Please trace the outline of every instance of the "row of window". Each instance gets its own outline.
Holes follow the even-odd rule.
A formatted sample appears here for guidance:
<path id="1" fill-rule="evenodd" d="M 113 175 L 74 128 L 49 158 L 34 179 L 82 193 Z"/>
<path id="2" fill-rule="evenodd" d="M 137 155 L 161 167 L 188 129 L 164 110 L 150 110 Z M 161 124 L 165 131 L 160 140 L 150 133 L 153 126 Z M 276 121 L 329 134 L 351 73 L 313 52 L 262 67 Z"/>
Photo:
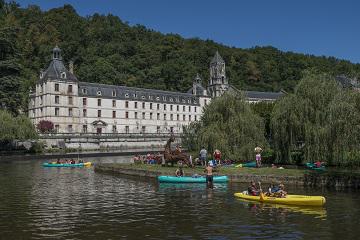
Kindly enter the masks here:
<path id="1" fill-rule="evenodd" d="M 97 99 L 97 106 L 102 106 L 102 99 Z M 83 106 L 87 106 L 87 98 L 83 98 L 82 100 L 83 102 Z M 142 105 L 142 109 L 146 109 L 146 104 L 147 103 L 143 102 L 140 104 Z M 116 100 L 112 100 L 112 107 L 116 107 Z M 129 101 L 125 101 L 125 108 L 129 108 Z M 133 102 L 134 104 L 134 108 L 137 109 L 138 107 L 138 102 Z M 149 109 L 153 109 L 153 103 L 149 103 Z M 167 110 L 167 104 L 163 104 L 163 110 Z M 173 111 L 174 109 L 174 105 L 170 105 L 170 111 Z M 176 111 L 180 111 L 180 106 L 178 105 L 176 105 Z M 160 110 L 160 104 L 156 104 L 157 111 L 158 110 Z M 185 112 L 186 110 L 186 106 L 183 106 L 182 111 Z M 188 111 L 191 112 L 191 106 L 188 106 Z M 194 110 L 194 112 L 197 112 L 197 108 L 195 105 Z"/>
<path id="2" fill-rule="evenodd" d="M 82 125 L 82 132 L 84 133 L 88 133 L 88 125 Z M 73 125 L 67 125 L 67 131 L 69 132 L 73 132 Z M 114 125 L 112 127 L 112 132 L 114 133 L 118 133 L 117 127 L 118 126 Z M 130 133 L 130 129 L 129 126 L 125 126 L 125 133 L 128 134 Z M 146 126 L 142 126 L 141 129 L 141 133 L 146 133 Z M 56 132 L 59 132 L 60 128 L 59 124 L 54 126 Z M 99 134 L 101 134 L 103 130 L 102 128 L 97 128 L 96 131 Z M 159 126 L 157 126 L 157 132 L 158 134 L 161 133 L 161 127 Z M 170 132 L 174 132 L 174 127 L 170 127 Z"/>

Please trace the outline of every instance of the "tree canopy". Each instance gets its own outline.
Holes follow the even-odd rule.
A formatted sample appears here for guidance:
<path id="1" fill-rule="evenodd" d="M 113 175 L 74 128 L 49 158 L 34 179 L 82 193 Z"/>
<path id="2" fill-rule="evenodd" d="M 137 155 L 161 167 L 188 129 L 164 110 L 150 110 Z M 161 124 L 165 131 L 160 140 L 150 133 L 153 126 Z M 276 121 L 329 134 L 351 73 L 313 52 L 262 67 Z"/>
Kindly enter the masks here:
<path id="1" fill-rule="evenodd" d="M 279 162 L 290 162 L 298 161 L 311 162 L 320 160 L 333 164 L 359 165 L 360 161 L 360 107 L 359 102 L 360 98 L 360 94 L 352 90 L 342 89 L 333 77 L 328 74 L 313 72 L 307 72 L 296 88 L 294 94 L 289 94 L 276 103 L 272 114 L 271 125 L 273 135 L 274 147 Z"/>
<path id="2" fill-rule="evenodd" d="M 184 144 L 187 148 L 197 150 L 203 146 L 211 152 L 219 148 L 225 157 L 234 160 L 253 160 L 254 156 L 254 149 L 256 146 L 267 147 L 268 145 L 264 135 L 264 123 L 262 119 L 252 111 L 249 103 L 247 103 L 242 95 L 224 94 L 223 96 L 215 99 L 206 107 L 200 121 L 194 123 L 185 129 L 184 134 Z"/>
<path id="3" fill-rule="evenodd" d="M 18 55 L 7 55 L 22 66 L 19 91 L 25 100 L 29 89 L 34 86 L 38 78 L 40 69 L 46 68 L 50 58 L 51 49 L 57 44 L 63 51 L 63 56 L 67 64 L 70 60 L 74 61 L 76 76 L 82 81 L 179 91 L 186 91 L 191 87 L 192 81 L 197 72 L 201 74 L 205 86 L 209 77 L 209 63 L 217 49 L 226 62 L 226 72 L 231 84 L 240 89 L 245 90 L 278 91 L 282 89 L 291 92 L 302 77 L 302 71 L 309 68 L 316 68 L 331 75 L 345 74 L 351 77 L 360 75 L 360 65 L 330 57 L 320 57 L 281 51 L 273 47 L 256 47 L 249 49 L 243 49 L 225 46 L 209 40 L 203 40 L 195 38 L 185 39 L 176 34 L 163 34 L 140 25 L 131 26 L 116 16 L 95 14 L 85 17 L 79 16 L 71 5 L 66 5 L 43 12 L 38 6 L 33 5 L 21 9 L 16 3 L 0 0 L 0 27 L 16 30 L 16 34 L 0 34 L 4 42 L 14 43 L 18 50 Z M 8 101 L 15 106 L 19 105 L 16 98 L 9 94 Z M 19 71 L 11 72 L 12 77 L 19 77 Z M 8 89 L 0 89 L 1 94 L 8 94 Z M 26 100 L 22 108 L 26 109 Z"/>

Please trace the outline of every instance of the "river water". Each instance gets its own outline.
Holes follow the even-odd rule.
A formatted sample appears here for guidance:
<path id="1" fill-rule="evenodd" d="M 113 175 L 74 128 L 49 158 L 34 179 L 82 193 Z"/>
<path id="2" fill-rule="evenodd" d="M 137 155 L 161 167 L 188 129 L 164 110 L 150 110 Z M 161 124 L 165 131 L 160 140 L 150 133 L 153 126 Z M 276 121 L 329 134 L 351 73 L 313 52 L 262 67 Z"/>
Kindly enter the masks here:
<path id="1" fill-rule="evenodd" d="M 275 205 L 264 205 L 235 199 L 232 193 L 244 190 L 246 185 L 236 184 L 215 185 L 215 189 L 209 190 L 202 184 L 183 185 L 179 184 L 160 184 L 152 180 L 128 178 L 97 173 L 91 168 L 43 168 L 40 161 L 9 161 L 0 163 L 0 239 L 165 239 L 330 239 L 359 239 L 360 197 L 359 192 L 340 192 L 317 189 L 289 188 L 289 192 L 300 194 L 323 195 L 328 199 L 325 208 L 312 208 L 290 207 Z M 103 158 L 91 159 L 95 162 L 127 162 L 128 158 L 121 157 L 117 158 Z"/>

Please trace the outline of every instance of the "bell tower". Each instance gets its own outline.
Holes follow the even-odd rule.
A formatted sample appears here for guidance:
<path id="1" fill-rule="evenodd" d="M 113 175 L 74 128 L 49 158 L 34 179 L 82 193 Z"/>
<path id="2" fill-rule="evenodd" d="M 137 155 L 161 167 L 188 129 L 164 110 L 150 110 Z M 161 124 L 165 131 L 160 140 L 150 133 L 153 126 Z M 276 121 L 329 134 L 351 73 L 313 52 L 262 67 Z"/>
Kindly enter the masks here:
<path id="1" fill-rule="evenodd" d="M 215 54 L 215 55 L 211 61 L 210 64 L 210 78 L 208 88 L 209 94 L 210 92 L 211 97 L 217 97 L 221 96 L 224 92 L 228 90 L 229 86 L 228 81 L 226 77 L 225 67 L 225 63 L 217 50 Z"/>

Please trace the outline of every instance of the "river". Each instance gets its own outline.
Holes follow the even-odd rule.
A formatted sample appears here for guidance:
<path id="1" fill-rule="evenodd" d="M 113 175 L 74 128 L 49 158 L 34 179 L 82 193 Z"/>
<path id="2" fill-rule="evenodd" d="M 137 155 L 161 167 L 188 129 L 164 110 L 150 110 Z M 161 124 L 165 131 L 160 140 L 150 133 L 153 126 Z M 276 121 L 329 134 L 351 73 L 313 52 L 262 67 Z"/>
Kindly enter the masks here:
<path id="1" fill-rule="evenodd" d="M 318 239 L 358 239 L 359 234 L 360 200 L 360 192 L 344 191 L 339 192 L 320 189 L 288 188 L 289 193 L 316 195 L 323 195 L 328 199 L 324 208 L 312 208 L 290 207 L 275 205 L 265 205 L 242 201 L 233 197 L 233 193 L 244 190 L 247 185 L 239 184 L 215 185 L 214 190 L 207 190 L 203 184 L 182 185 L 160 184 L 153 180 L 141 180 L 97 173 L 91 168 L 43 168 L 39 160 L 27 161 L 12 161 L 0 162 L 0 239 L 165 239 Z M 93 162 L 126 162 L 130 158 L 122 157 L 93 158 Z"/>

